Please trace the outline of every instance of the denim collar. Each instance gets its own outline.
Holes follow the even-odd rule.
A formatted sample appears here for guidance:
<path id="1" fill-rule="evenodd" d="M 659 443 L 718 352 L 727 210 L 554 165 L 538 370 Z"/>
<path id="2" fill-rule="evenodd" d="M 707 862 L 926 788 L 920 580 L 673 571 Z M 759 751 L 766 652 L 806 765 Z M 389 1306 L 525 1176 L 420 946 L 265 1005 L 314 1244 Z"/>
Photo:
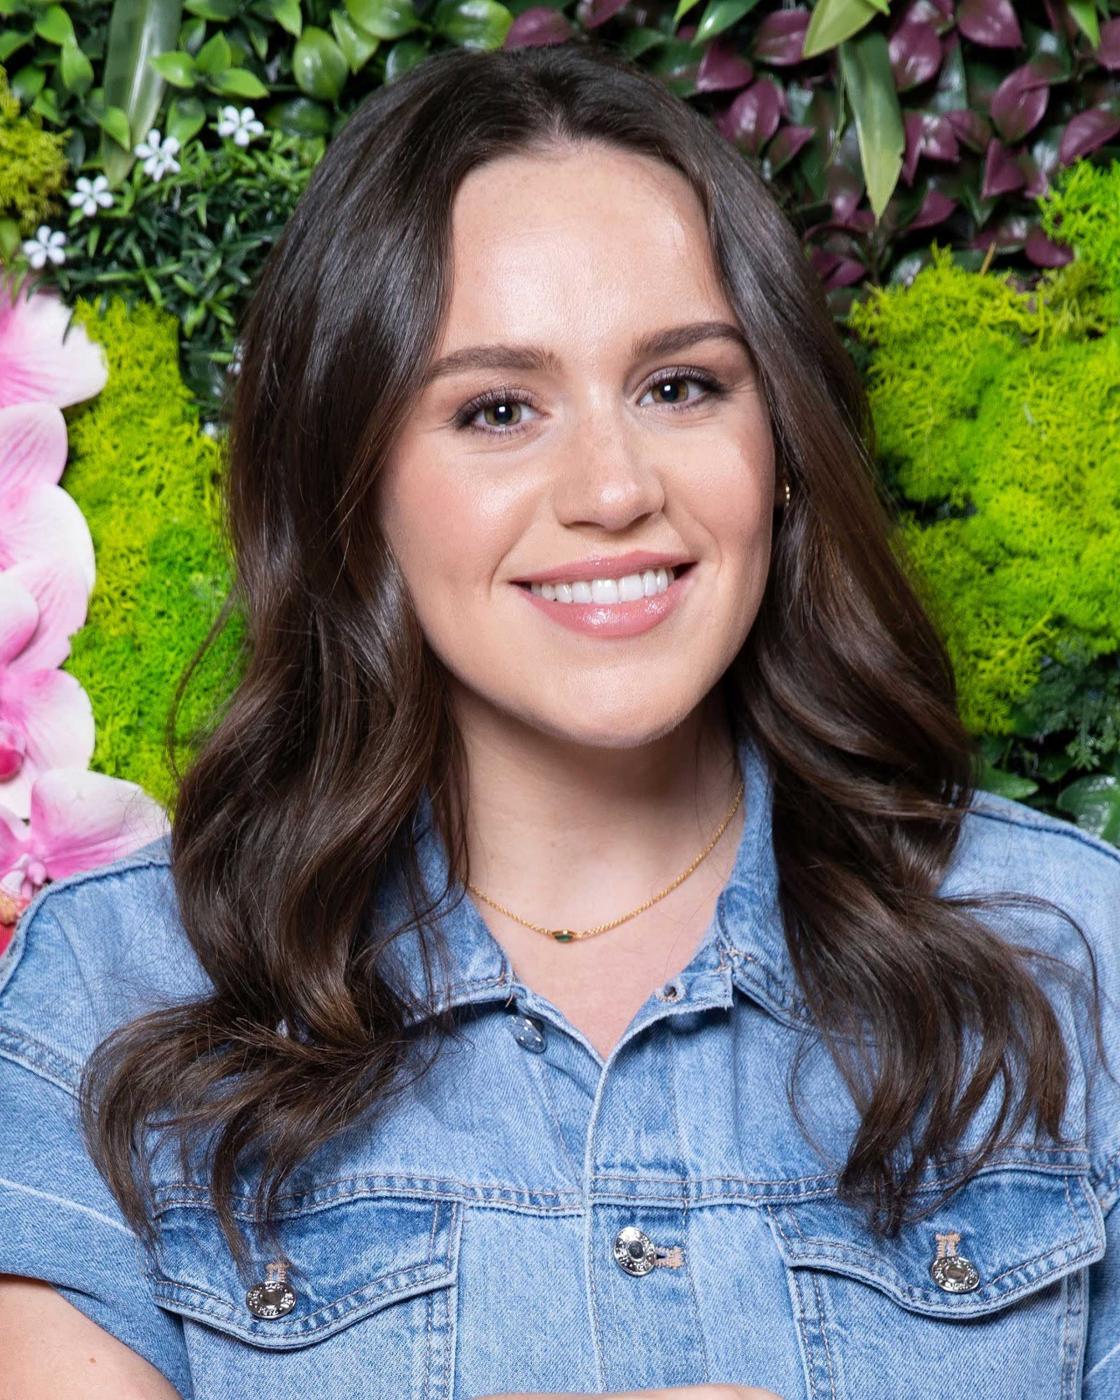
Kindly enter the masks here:
<path id="1" fill-rule="evenodd" d="M 748 735 L 736 742 L 744 786 L 745 818 L 732 871 L 717 900 L 715 914 L 692 960 L 677 978 L 685 1004 L 731 1005 L 733 985 L 783 1018 L 805 1025 L 810 1019 L 787 954 L 777 899 L 778 882 L 771 837 L 772 776 L 760 750 Z M 519 979 L 505 951 L 489 929 L 471 897 L 457 880 L 447 886 L 448 854 L 432 820 L 431 800 L 425 789 L 413 817 L 418 863 L 425 885 L 433 898 L 443 892 L 434 915 L 448 952 L 447 978 L 442 976 L 438 957 L 431 956 L 433 996 L 416 928 L 396 935 L 389 946 L 389 960 L 398 970 L 389 974 L 413 1005 L 405 1020 L 410 1025 L 424 1018 L 422 1003 L 430 1002 L 435 1011 L 498 999 L 526 1005 L 534 996 Z M 404 921 L 408 909 L 399 872 L 394 870 L 383 883 L 376 904 L 391 928 Z"/>

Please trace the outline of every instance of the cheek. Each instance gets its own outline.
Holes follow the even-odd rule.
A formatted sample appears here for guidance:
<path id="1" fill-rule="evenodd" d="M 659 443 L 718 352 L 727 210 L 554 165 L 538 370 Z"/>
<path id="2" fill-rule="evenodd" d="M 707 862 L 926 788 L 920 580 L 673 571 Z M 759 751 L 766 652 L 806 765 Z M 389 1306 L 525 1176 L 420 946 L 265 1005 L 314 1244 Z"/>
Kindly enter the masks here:
<path id="1" fill-rule="evenodd" d="M 469 602 L 471 595 L 485 592 L 509 547 L 516 511 L 511 492 L 499 490 L 465 467 L 414 454 L 397 457 L 385 470 L 378 504 L 384 532 L 405 576 L 421 618 Z"/>

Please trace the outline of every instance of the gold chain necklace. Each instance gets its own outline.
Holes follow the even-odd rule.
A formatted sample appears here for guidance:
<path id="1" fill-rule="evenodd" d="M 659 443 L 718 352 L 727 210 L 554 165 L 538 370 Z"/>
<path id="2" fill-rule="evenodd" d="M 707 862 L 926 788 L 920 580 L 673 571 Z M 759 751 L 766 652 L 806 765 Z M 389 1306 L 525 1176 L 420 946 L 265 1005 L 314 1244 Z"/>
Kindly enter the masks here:
<path id="1" fill-rule="evenodd" d="M 681 884 L 699 865 L 715 846 L 737 811 L 744 793 L 744 783 L 741 779 L 732 807 L 707 847 L 701 852 L 682 874 L 663 890 L 639 906 L 631 912 L 609 922 L 580 931 L 565 929 L 552 929 L 538 925 L 522 918 L 506 907 L 491 899 L 468 881 L 467 886 L 471 893 L 489 905 L 526 927 L 564 943 L 581 940 L 612 929 L 635 917 L 665 897 Z"/>

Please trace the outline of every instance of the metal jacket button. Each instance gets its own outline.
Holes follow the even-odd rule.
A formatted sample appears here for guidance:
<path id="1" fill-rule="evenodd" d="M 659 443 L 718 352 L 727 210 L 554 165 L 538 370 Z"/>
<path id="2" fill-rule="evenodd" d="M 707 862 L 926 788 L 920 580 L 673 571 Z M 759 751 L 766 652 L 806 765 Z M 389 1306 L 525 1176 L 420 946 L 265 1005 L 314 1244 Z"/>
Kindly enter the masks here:
<path id="1" fill-rule="evenodd" d="M 955 1251 L 960 1239 L 959 1233 L 949 1232 L 936 1235 L 937 1245 L 937 1254 L 930 1267 L 930 1273 L 938 1287 L 950 1293 L 962 1293 L 974 1290 L 980 1284 L 980 1275 L 971 1261 Z"/>
<path id="2" fill-rule="evenodd" d="M 246 1295 L 246 1304 L 253 1316 L 262 1320 L 275 1320 L 289 1313 L 295 1307 L 297 1296 L 284 1276 L 286 1271 L 284 1265 L 270 1264 L 266 1271 L 266 1279 L 250 1287 Z"/>

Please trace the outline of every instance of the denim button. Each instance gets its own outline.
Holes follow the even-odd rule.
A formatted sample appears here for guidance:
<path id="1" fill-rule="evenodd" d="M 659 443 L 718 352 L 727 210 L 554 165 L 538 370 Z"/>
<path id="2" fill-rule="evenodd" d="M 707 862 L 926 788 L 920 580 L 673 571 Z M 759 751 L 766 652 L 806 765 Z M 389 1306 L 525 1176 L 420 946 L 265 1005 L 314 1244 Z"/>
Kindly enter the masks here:
<path id="1" fill-rule="evenodd" d="M 270 1279 L 256 1284 L 247 1291 L 246 1298 L 247 1307 L 254 1317 L 264 1320 L 274 1320 L 288 1314 L 296 1305 L 296 1295 L 288 1283 L 283 1280 Z"/>
<path id="2" fill-rule="evenodd" d="M 627 1226 L 618 1232 L 613 1243 L 613 1253 L 616 1260 L 625 1271 L 634 1276 L 641 1276 L 647 1274 L 655 1266 L 656 1248 L 648 1235 L 637 1226 Z"/>
<path id="3" fill-rule="evenodd" d="M 545 1037 L 543 1029 L 536 1021 L 525 1015 L 513 1014 L 509 1022 L 509 1027 L 519 1045 L 533 1053 L 542 1053 L 545 1047 Z"/>
<path id="4" fill-rule="evenodd" d="M 955 1251 L 960 1239 L 959 1233 L 953 1231 L 936 1235 L 937 1254 L 930 1267 L 930 1273 L 938 1287 L 947 1292 L 960 1293 L 973 1291 L 980 1284 L 980 1274 L 970 1260 Z"/>
<path id="5" fill-rule="evenodd" d="M 656 993 L 657 997 L 664 1001 L 675 1001 L 680 997 L 682 989 L 679 980 L 674 979 L 663 985 Z"/>

